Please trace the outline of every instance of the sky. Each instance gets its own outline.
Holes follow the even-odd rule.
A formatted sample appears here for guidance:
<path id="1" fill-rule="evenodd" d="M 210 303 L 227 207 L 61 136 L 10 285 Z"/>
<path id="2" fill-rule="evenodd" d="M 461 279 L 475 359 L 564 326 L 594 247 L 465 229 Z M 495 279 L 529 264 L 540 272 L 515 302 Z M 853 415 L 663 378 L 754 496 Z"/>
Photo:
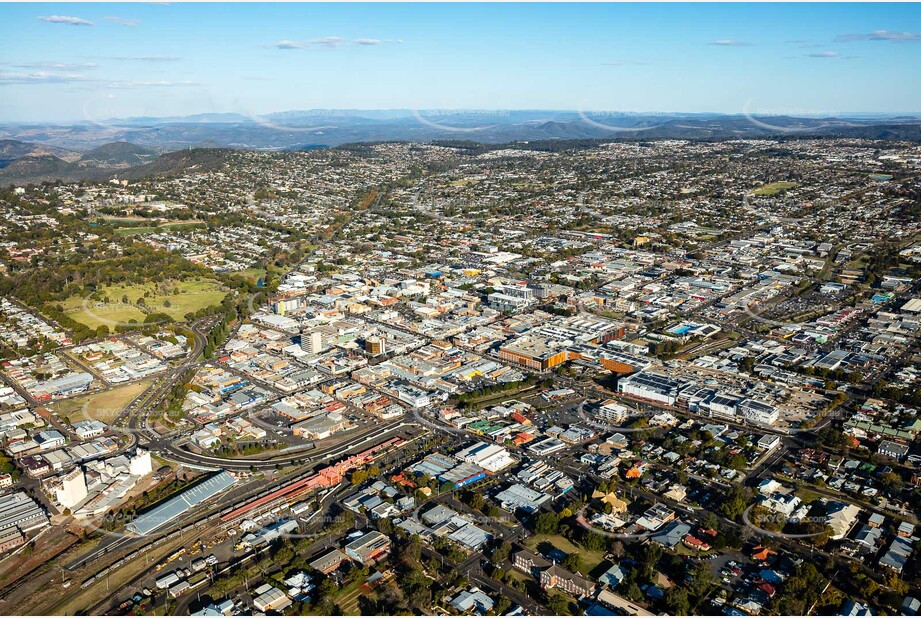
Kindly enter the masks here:
<path id="1" fill-rule="evenodd" d="M 797 4 L 327 4 L 43 3 L 39 4 L 0 4 L 0 121 L 68 121 L 223 112 L 257 115 L 286 110 L 333 109 L 497 110 L 520 109 L 657 112 L 707 112 L 830 116 L 856 112 L 904 113 L 921 112 L 921 4 Z"/>

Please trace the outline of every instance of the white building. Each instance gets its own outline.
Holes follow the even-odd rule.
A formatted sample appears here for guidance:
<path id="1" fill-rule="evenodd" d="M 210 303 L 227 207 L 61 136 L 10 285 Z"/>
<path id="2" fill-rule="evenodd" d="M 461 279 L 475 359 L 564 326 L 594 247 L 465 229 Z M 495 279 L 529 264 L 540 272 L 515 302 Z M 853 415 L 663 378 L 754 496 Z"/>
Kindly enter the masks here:
<path id="1" fill-rule="evenodd" d="M 88 496 L 88 492 L 83 471 L 79 466 L 62 477 L 61 482 L 61 487 L 56 490 L 58 504 L 66 508 L 73 508 Z"/>
<path id="2" fill-rule="evenodd" d="M 316 355 L 321 353 L 323 349 L 322 334 L 319 330 L 315 330 L 308 333 L 303 333 L 301 336 L 301 348 L 307 353 Z"/>
<path id="3" fill-rule="evenodd" d="M 669 405 L 674 405 L 681 389 L 685 387 L 688 383 L 654 372 L 642 371 L 620 379 L 618 383 L 617 388 L 620 393 L 643 399 L 660 402 Z"/>
<path id="4" fill-rule="evenodd" d="M 152 464 L 150 452 L 142 449 L 138 449 L 135 455 L 130 459 L 129 466 L 129 473 L 134 476 L 142 477 L 152 473 Z"/>
<path id="5" fill-rule="evenodd" d="M 779 412 L 774 406 L 751 399 L 746 399 L 737 405 L 739 413 L 746 419 L 758 423 L 766 425 L 774 425 L 779 419 Z"/>
<path id="6" fill-rule="evenodd" d="M 475 464 L 490 472 L 495 473 L 516 463 L 507 450 L 501 446 L 484 442 L 479 442 L 456 453 L 455 456 L 460 460 Z"/>

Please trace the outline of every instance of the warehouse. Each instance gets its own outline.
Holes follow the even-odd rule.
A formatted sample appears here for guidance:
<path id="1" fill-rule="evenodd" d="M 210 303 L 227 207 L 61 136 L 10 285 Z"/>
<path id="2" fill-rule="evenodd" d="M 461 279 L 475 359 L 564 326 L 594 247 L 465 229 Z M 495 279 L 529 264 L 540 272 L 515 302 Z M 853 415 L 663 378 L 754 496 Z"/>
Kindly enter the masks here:
<path id="1" fill-rule="evenodd" d="M 520 484 L 515 484 L 496 494 L 495 498 L 499 501 L 502 508 L 513 512 L 518 509 L 531 513 L 538 511 L 542 505 L 550 501 L 551 497 L 541 492 L 531 489 Z"/>
<path id="2" fill-rule="evenodd" d="M 24 492 L 20 491 L 0 497 L 0 531 L 15 527 L 24 533 L 43 527 L 48 525 L 48 519 L 45 513 L 37 503 Z"/>
<path id="3" fill-rule="evenodd" d="M 456 453 L 456 457 L 461 460 L 481 467 L 490 472 L 495 473 L 516 463 L 516 460 L 512 458 L 506 449 L 501 446 L 494 444 L 489 444 L 481 441 Z"/>
<path id="4" fill-rule="evenodd" d="M 291 601 L 285 593 L 270 584 L 264 584 L 253 591 L 257 595 L 253 599 L 253 606 L 260 612 L 274 611 L 280 613 L 291 605 Z"/>
<path id="5" fill-rule="evenodd" d="M 218 474 L 170 499 L 135 519 L 126 526 L 127 530 L 139 535 L 147 535 L 158 528 L 175 520 L 188 511 L 214 497 L 228 488 L 235 483 L 235 478 L 229 473 L 224 471 Z"/>

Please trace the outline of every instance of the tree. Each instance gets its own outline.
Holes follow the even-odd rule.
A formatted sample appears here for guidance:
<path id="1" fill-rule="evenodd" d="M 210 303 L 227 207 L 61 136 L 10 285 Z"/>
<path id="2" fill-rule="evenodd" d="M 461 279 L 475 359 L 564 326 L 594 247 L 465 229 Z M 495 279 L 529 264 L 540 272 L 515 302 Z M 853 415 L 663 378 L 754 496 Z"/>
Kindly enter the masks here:
<path id="1" fill-rule="evenodd" d="M 890 491 L 897 491 L 901 489 L 903 485 L 903 481 L 900 475 L 895 472 L 890 471 L 882 474 L 879 479 L 880 482 L 883 487 Z"/>
<path id="2" fill-rule="evenodd" d="M 737 519 L 744 511 L 747 507 L 750 498 L 748 490 L 744 487 L 740 485 L 734 485 L 729 491 L 719 508 L 721 514 L 730 519 Z"/>
<path id="3" fill-rule="evenodd" d="M 628 599 L 635 602 L 639 602 L 643 600 L 643 594 L 637 583 L 635 581 L 631 581 L 627 586 L 624 592 L 624 596 Z"/>
<path id="4" fill-rule="evenodd" d="M 414 535 L 412 539 L 406 545 L 400 554 L 400 559 L 407 564 L 418 563 L 421 557 L 421 552 L 422 548 L 418 536 Z"/>
<path id="5" fill-rule="evenodd" d="M 714 577 L 708 562 L 698 562 L 692 571 L 692 580 L 688 587 L 691 594 L 696 597 L 700 597 L 704 595 L 713 583 Z"/>
<path id="6" fill-rule="evenodd" d="M 501 566 L 505 561 L 509 559 L 512 548 L 511 543 L 507 540 L 503 540 L 496 548 L 493 552 L 491 558 L 492 563 L 497 566 Z"/>
<path id="7" fill-rule="evenodd" d="M 690 614 L 690 604 L 687 591 L 683 588 L 677 586 L 673 586 L 666 591 L 665 598 L 665 602 L 670 611 L 673 615 L 686 616 Z"/>
<path id="8" fill-rule="evenodd" d="M 483 494 L 471 492 L 469 500 L 469 506 L 476 510 L 482 510 L 485 506 L 485 500 L 482 495 Z"/>
<path id="9" fill-rule="evenodd" d="M 549 595 L 545 604 L 551 615 L 571 615 L 569 601 L 560 593 L 552 592 Z"/>
<path id="10" fill-rule="evenodd" d="M 566 569 L 575 573 L 583 573 L 583 563 L 581 557 L 578 552 L 570 552 L 564 559 L 561 564 Z"/>
<path id="11" fill-rule="evenodd" d="M 653 543 L 649 543 L 644 546 L 639 560 L 641 568 L 642 579 L 649 580 L 657 564 L 663 553 L 663 549 L 660 545 Z"/>
<path id="12" fill-rule="evenodd" d="M 559 517 L 557 514 L 550 512 L 543 512 L 536 517 L 535 524 L 535 532 L 538 534 L 546 534 L 550 535 L 555 534 L 559 531 Z"/>
<path id="13" fill-rule="evenodd" d="M 718 529 L 719 523 L 719 519 L 713 512 L 708 511 L 704 513 L 701 519 L 701 524 L 703 528 L 714 530 Z"/>

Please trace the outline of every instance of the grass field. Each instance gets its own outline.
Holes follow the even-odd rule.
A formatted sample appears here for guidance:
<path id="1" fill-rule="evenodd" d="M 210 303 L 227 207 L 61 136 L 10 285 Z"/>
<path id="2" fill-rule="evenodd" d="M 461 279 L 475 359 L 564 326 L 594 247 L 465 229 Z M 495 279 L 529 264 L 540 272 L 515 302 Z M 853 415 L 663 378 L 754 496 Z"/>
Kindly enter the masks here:
<path id="1" fill-rule="evenodd" d="M 107 224 L 115 226 L 137 226 L 147 224 L 148 219 L 137 217 L 127 217 L 103 216 L 102 218 Z"/>
<path id="2" fill-rule="evenodd" d="M 235 274 L 242 277 L 248 281 L 252 283 L 256 283 L 259 279 L 263 279 L 266 275 L 266 270 L 261 268 L 250 268 L 234 273 Z"/>
<path id="3" fill-rule="evenodd" d="M 151 380 L 143 380 L 114 388 L 109 390 L 62 401 L 52 405 L 51 409 L 63 417 L 68 417 L 72 422 L 94 419 L 109 423 L 129 403 L 149 387 Z"/>
<path id="4" fill-rule="evenodd" d="M 116 233 L 123 236 L 146 234 L 172 230 L 177 230 L 204 227 L 205 223 L 198 221 L 177 221 L 160 224 L 159 226 L 133 226 L 117 227 Z M 146 223 L 146 220 L 136 220 L 140 223 Z"/>
<path id="5" fill-rule="evenodd" d="M 108 286 L 99 291 L 99 296 L 104 299 L 108 297 L 110 301 L 91 301 L 79 296 L 70 297 L 61 304 L 69 317 L 94 329 L 101 325 L 108 325 L 111 331 L 117 323 L 126 323 L 132 321 L 143 322 L 146 314 L 137 306 L 138 299 L 142 299 L 149 311 L 166 313 L 176 320 L 182 320 L 187 313 L 196 311 L 202 308 L 219 304 L 227 293 L 220 283 L 211 279 L 198 278 L 185 281 L 168 281 L 140 284 Z M 129 302 L 123 302 L 125 296 Z"/>
<path id="6" fill-rule="evenodd" d="M 135 235 L 152 233 L 156 232 L 159 228 L 151 227 L 121 227 L 116 230 L 116 234 L 123 236 L 128 236 Z"/>
<path id="7" fill-rule="evenodd" d="M 781 192 L 797 187 L 798 183 L 787 181 L 779 181 L 767 184 L 754 191 L 754 194 L 760 196 L 773 196 Z"/>
<path id="8" fill-rule="evenodd" d="M 601 563 L 604 558 L 605 552 L 601 550 L 594 551 L 588 550 L 577 545 L 561 535 L 535 535 L 522 542 L 526 547 L 532 551 L 539 552 L 543 543 L 549 544 L 558 549 L 568 554 L 575 552 L 579 554 L 582 560 L 586 573 L 591 572 Z"/>

